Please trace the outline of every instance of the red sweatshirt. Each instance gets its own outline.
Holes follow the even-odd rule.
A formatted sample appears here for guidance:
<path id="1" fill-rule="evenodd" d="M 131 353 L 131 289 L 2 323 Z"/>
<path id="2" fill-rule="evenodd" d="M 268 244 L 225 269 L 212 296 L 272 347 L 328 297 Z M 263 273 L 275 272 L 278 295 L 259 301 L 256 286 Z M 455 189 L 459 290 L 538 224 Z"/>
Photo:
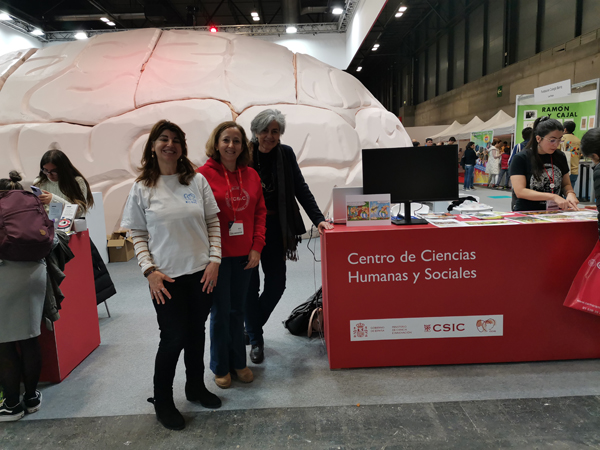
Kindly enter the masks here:
<path id="1" fill-rule="evenodd" d="M 220 221 L 221 233 L 222 257 L 231 257 L 248 255 L 251 249 L 261 252 L 265 244 L 266 218 L 266 208 L 264 203 L 263 192 L 259 175 L 253 168 L 242 167 L 234 172 L 227 172 L 233 195 L 233 207 L 236 208 L 235 219 L 243 222 L 243 235 L 229 236 L 229 223 L 234 221 L 234 212 L 227 182 L 224 173 L 224 168 L 221 164 L 210 157 L 203 166 L 197 169 L 207 180 L 211 187 L 220 210 L 218 217 Z M 240 185 L 238 177 L 241 172 L 243 193 L 240 196 Z"/>

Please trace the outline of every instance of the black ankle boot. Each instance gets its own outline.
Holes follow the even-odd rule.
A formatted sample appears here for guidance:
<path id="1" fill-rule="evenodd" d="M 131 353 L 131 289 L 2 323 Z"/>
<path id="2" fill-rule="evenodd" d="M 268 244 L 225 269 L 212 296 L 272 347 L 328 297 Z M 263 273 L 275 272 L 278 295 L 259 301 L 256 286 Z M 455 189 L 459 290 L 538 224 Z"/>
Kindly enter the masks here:
<path id="1" fill-rule="evenodd" d="M 172 398 L 164 400 L 160 400 L 153 398 L 148 398 L 148 402 L 153 403 L 158 421 L 166 428 L 172 430 L 181 430 L 185 428 L 185 421 L 183 417 L 177 409 Z"/>
<path id="2" fill-rule="evenodd" d="M 218 396 L 209 391 L 205 386 L 203 382 L 201 383 L 194 383 L 186 382 L 185 390 L 186 398 L 191 402 L 199 402 L 203 407 L 212 409 L 216 409 L 222 407 L 222 403 Z"/>

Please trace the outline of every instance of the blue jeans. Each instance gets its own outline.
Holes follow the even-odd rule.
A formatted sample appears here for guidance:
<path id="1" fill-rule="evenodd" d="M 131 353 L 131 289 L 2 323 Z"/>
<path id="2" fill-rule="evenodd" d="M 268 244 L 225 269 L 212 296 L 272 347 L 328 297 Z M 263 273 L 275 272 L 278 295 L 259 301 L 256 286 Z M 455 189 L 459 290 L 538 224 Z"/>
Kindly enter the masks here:
<path id="1" fill-rule="evenodd" d="M 282 233 L 278 215 L 268 215 L 266 222 L 266 244 L 262 251 L 260 265 L 264 273 L 264 281 L 263 292 L 259 296 L 260 286 L 260 277 L 258 267 L 252 270 L 251 280 L 246 301 L 246 311 L 245 316 L 246 328 L 252 345 L 264 345 L 263 328 L 286 289 L 286 263 L 284 254 Z"/>
<path id="2" fill-rule="evenodd" d="M 474 171 L 474 165 L 465 165 L 464 184 L 464 189 L 468 189 L 473 187 Z"/>
<path id="3" fill-rule="evenodd" d="M 509 169 L 501 169 L 498 176 L 497 185 L 500 186 L 504 177 L 505 174 L 506 176 L 506 180 L 504 184 L 504 187 L 508 187 L 508 184 L 510 180 L 509 177 Z"/>
<path id="4" fill-rule="evenodd" d="M 570 177 L 571 185 L 573 188 L 574 189 L 575 184 L 578 178 L 578 176 L 579 175 L 575 174 L 576 175 L 570 174 Z"/>
<path id="5" fill-rule="evenodd" d="M 213 292 L 213 305 L 211 311 L 210 327 L 211 345 L 211 354 L 210 369 L 218 376 L 223 376 L 236 369 L 242 369 L 246 367 L 246 357 L 244 333 L 244 316 L 245 300 L 253 269 L 244 270 L 248 256 L 228 257 L 222 258 L 216 287 Z"/>

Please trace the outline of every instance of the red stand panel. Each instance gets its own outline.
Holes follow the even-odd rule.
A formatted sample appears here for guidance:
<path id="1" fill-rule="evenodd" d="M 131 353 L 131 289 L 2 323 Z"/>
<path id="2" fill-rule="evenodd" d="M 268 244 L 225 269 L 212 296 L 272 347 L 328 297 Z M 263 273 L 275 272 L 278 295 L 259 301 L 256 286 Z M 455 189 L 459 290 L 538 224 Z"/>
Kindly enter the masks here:
<path id="1" fill-rule="evenodd" d="M 347 227 L 339 224 L 321 238 L 325 333 L 330 368 L 507 362 L 596 358 L 600 357 L 600 318 L 562 306 L 572 280 L 598 240 L 597 222 L 558 223 L 446 228 L 437 228 L 431 225 L 400 227 Z M 436 260 L 434 254 L 448 254 L 459 259 Z M 475 325 L 493 317 L 494 326 Z M 389 282 L 389 274 L 402 275 Z M 411 322 L 409 329 L 397 324 Z M 408 280 L 398 281 L 404 274 Z M 415 283 L 415 273 L 421 274 Z"/>
<path id="2" fill-rule="evenodd" d="M 40 341 L 42 348 L 42 367 L 41 381 L 60 382 L 95 349 L 100 345 L 100 337 L 89 235 L 88 231 L 72 234 L 69 245 L 75 256 L 65 267 L 65 278 L 60 287 L 65 297 L 61 305 L 60 318 L 54 325 L 54 331 L 50 332 L 42 323 L 42 333 L 40 337 Z"/>

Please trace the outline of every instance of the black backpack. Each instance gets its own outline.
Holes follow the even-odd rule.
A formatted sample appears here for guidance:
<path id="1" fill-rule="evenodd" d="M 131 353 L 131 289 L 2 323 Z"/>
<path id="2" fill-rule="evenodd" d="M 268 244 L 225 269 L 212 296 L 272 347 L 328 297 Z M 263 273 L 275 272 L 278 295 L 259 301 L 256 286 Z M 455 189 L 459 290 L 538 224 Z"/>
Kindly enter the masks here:
<path id="1" fill-rule="evenodd" d="M 290 315 L 283 323 L 284 327 L 288 329 L 291 334 L 298 336 L 308 336 L 308 330 L 311 319 L 314 315 L 315 310 L 322 309 L 322 288 L 319 288 L 308 300 L 295 308 Z"/>

